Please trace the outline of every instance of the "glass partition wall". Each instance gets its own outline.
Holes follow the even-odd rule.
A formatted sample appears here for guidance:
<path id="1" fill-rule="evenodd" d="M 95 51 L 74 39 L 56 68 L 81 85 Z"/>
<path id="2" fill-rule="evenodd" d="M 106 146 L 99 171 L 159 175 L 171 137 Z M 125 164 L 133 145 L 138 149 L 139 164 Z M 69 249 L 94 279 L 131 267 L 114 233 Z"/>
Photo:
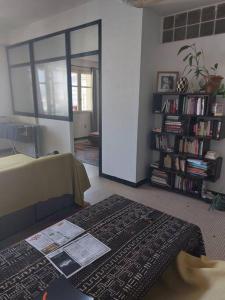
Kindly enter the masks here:
<path id="1" fill-rule="evenodd" d="M 11 87 L 13 103 L 13 108 L 15 113 L 19 114 L 30 115 L 34 115 L 35 111 L 34 107 L 33 86 L 32 71 L 30 55 L 30 47 L 28 42 L 26 44 L 8 49 L 8 59 L 9 67 L 11 82 Z"/>
<path id="2" fill-rule="evenodd" d="M 84 137 L 92 139 L 94 143 L 99 146 L 100 170 L 101 174 L 101 122 L 100 118 L 101 94 L 101 22 L 100 20 L 69 29 L 15 45 L 7 47 L 9 71 L 14 114 L 43 118 L 69 121 L 73 123 L 75 140 L 81 136 L 76 136 L 78 130 L 80 135 L 88 135 Z M 79 132 L 80 129 L 75 128 L 78 121 L 82 120 L 87 123 L 79 126 L 89 127 L 86 132 Z"/>
<path id="3" fill-rule="evenodd" d="M 68 117 L 69 115 L 68 87 L 67 80 L 67 68 L 66 59 L 65 38 L 65 34 L 60 34 L 55 36 L 37 41 L 33 43 L 34 51 L 34 60 L 35 68 L 36 88 L 37 98 L 38 114 L 42 117 L 46 116 L 57 117 Z"/>

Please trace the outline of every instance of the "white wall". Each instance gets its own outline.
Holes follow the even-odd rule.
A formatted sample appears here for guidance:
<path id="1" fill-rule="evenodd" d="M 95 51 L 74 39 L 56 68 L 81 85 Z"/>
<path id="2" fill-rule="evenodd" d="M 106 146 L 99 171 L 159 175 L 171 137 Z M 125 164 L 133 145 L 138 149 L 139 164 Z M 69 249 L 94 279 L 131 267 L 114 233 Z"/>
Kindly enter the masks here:
<path id="1" fill-rule="evenodd" d="M 121 178 L 132 182 L 136 182 L 137 133 L 138 123 L 139 88 L 140 70 L 141 48 L 142 16 L 142 9 L 137 9 L 127 5 L 118 0 L 95 0 L 53 17 L 35 23 L 20 30 L 13 32 L 10 37 L 11 44 L 82 24 L 102 18 L 102 46 L 103 50 L 102 57 L 102 116 L 103 140 L 102 169 L 103 173 Z M 68 135 L 68 132 L 63 133 Z"/>
<path id="2" fill-rule="evenodd" d="M 151 160 L 152 154 L 150 148 L 150 135 L 151 129 L 153 125 L 153 118 L 151 106 L 152 95 L 154 91 L 155 64 L 154 59 L 154 55 L 156 50 L 156 46 L 159 44 L 160 38 L 160 17 L 151 10 L 146 7 L 143 12 L 142 35 L 142 47 L 140 83 L 139 117 L 138 130 L 137 153 L 137 182 L 138 182 L 146 178 L 149 168 L 149 164 Z"/>
<path id="3" fill-rule="evenodd" d="M 85 111 L 78 111 L 73 113 L 73 122 L 74 128 L 73 126 L 74 132 L 74 137 L 75 139 L 84 137 L 88 137 L 91 131 L 91 112 Z"/>
<path id="4" fill-rule="evenodd" d="M 159 44 L 156 50 L 155 61 L 156 71 L 163 71 L 161 70 L 170 71 L 178 71 L 182 72 L 184 66 L 181 57 L 177 57 L 177 53 L 180 47 L 186 44 L 195 43 L 198 47 L 203 49 L 205 54 L 206 62 L 207 65 L 213 65 L 218 62 L 219 66 L 218 73 L 225 77 L 225 34 L 211 36 L 177 42 L 167 43 L 163 44 Z M 216 191 L 225 193 L 225 184 L 224 186 L 225 178 L 225 140 L 212 142 L 212 149 L 218 151 L 224 159 L 221 177 L 216 183 L 210 184 L 210 187 Z"/>

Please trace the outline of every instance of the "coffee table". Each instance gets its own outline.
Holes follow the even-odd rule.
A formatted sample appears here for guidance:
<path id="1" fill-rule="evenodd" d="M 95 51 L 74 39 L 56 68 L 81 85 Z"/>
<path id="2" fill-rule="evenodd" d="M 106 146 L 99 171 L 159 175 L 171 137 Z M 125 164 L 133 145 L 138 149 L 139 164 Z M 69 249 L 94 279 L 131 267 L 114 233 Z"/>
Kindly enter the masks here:
<path id="1" fill-rule="evenodd" d="M 67 220 L 80 226 L 110 247 L 111 251 L 69 279 L 74 286 L 87 294 L 91 295 L 96 299 L 141 299 L 167 268 L 181 250 L 185 251 L 193 255 L 198 256 L 205 254 L 204 245 L 201 232 L 197 226 L 127 199 L 116 194 L 103 201 L 76 213 Z M 0 299 L 33 299 L 55 279 L 61 275 L 43 255 L 33 248 L 25 240 L 21 242 L 5 249 L 0 252 Z"/>

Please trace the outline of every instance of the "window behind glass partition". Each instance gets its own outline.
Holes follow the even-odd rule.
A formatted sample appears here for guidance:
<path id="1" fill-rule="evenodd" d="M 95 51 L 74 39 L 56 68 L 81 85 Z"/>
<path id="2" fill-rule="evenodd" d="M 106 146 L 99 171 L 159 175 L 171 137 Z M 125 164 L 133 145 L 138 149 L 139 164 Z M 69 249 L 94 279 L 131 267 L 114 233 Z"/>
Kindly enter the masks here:
<path id="1" fill-rule="evenodd" d="M 11 86 L 14 112 L 19 114 L 30 115 L 35 115 L 34 104 L 32 77 L 31 65 L 29 44 L 27 43 L 21 45 L 8 48 L 8 55 L 9 69 L 11 81 Z"/>

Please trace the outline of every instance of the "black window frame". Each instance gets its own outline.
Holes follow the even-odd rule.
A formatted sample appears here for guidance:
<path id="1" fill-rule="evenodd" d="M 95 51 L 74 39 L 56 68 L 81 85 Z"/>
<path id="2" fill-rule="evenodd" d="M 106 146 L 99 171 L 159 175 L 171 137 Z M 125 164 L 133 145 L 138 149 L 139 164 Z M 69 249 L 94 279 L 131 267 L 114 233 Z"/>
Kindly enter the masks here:
<path id="1" fill-rule="evenodd" d="M 102 51 L 101 47 L 102 43 L 101 38 L 101 28 L 102 22 L 101 19 L 87 23 L 74 27 L 59 31 L 39 37 L 11 45 L 6 47 L 7 54 L 7 58 L 9 74 L 10 88 L 12 103 L 13 113 L 16 115 L 26 116 L 38 118 L 58 120 L 73 122 L 72 96 L 71 68 L 71 59 L 73 58 L 94 55 L 99 55 L 100 81 L 100 92 L 101 90 L 101 51 Z M 63 116 L 43 114 L 39 113 L 38 110 L 37 89 L 35 65 L 37 64 L 58 61 L 60 60 L 66 60 L 67 76 L 67 81 L 68 103 L 68 116 Z M 11 69 L 14 67 L 24 66 L 22 65 L 30 65 L 31 67 L 32 83 L 33 93 L 34 109 L 34 113 L 20 112 L 15 110 L 15 104 L 13 96 L 13 86 L 11 74 Z M 90 27 L 98 24 L 98 49 L 94 51 L 84 52 L 75 54 L 71 54 L 70 33 L 84 28 Z M 34 60 L 34 43 L 41 40 L 42 40 L 62 34 L 60 35 L 64 34 L 65 38 L 65 56 L 58 57 L 40 60 Z M 18 64 L 14 65 L 10 65 L 9 56 L 9 50 L 25 44 L 29 44 L 30 62 L 28 63 Z M 100 118 L 100 128 L 101 126 L 101 116 Z M 101 101 L 101 94 L 100 96 L 100 103 Z"/>

